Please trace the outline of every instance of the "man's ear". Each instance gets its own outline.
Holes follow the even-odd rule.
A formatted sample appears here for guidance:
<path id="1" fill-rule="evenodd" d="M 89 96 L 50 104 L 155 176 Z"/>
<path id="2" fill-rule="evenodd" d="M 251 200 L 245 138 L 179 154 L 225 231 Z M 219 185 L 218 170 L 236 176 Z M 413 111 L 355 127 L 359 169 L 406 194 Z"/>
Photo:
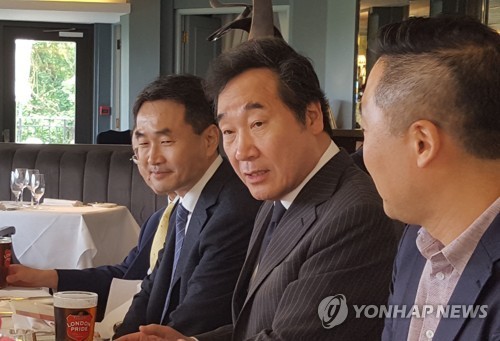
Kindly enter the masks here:
<path id="1" fill-rule="evenodd" d="M 306 126 L 309 130 L 310 127 L 314 133 L 320 133 L 324 130 L 323 114 L 321 108 L 320 101 L 315 101 L 308 104 L 306 108 Z"/>
<path id="2" fill-rule="evenodd" d="M 207 127 L 203 133 L 205 140 L 206 145 L 208 150 L 212 152 L 218 149 L 219 143 L 220 132 L 218 127 L 214 124 L 212 124 L 208 127 Z"/>
<path id="3" fill-rule="evenodd" d="M 433 161 L 441 147 L 441 138 L 439 132 L 439 128 L 432 122 L 428 120 L 418 120 L 411 124 L 408 131 L 409 131 L 410 144 L 415 156 L 415 159 L 419 168 L 423 168 L 429 165 L 429 163 Z"/>

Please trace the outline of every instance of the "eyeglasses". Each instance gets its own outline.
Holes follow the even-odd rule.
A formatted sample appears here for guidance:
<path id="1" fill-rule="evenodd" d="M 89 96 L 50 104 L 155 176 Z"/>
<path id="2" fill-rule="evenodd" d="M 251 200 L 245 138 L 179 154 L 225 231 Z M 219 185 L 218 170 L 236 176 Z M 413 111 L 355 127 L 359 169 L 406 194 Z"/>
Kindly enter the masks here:
<path id="1" fill-rule="evenodd" d="M 139 161 L 136 155 L 133 155 L 129 160 L 133 162 L 133 163 L 137 165 L 138 163 L 139 165 Z"/>

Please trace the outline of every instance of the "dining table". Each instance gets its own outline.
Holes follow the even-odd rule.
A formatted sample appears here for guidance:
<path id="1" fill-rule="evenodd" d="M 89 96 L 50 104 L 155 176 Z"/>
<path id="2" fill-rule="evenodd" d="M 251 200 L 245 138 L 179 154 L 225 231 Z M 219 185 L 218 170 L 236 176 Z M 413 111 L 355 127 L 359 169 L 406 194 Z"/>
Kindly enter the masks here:
<path id="1" fill-rule="evenodd" d="M 55 340 L 54 325 L 53 300 L 47 288 L 30 288 L 8 287 L 0 290 L 0 340 L 31 341 Z"/>
<path id="2" fill-rule="evenodd" d="M 55 323 L 53 303 L 53 298 L 48 288 L 32 288 L 8 286 L 4 288 L 0 289 L 0 341 L 8 340 L 17 341 L 51 341 L 55 340 Z M 94 335 L 93 341 L 103 341 L 111 339 L 114 333 L 113 328 L 117 322 L 122 321 L 132 301 L 132 296 L 128 292 L 127 298 L 120 297 L 120 306 L 115 307 L 109 311 L 109 305 L 118 303 L 108 301 L 105 318 L 100 322 L 95 322 Z M 117 283 L 112 283 L 111 290 L 123 290 L 124 285 L 129 288 L 134 287 L 136 291 L 141 281 L 131 281 L 119 280 L 118 286 L 113 287 Z M 115 292 L 114 295 L 119 296 L 120 292 Z M 2 339 L 6 334 L 10 338 Z"/>
<path id="3" fill-rule="evenodd" d="M 74 201 L 57 201 L 41 204 L 38 208 L 30 207 L 21 207 L 11 202 L 2 202 L 4 210 L 0 210 L 0 226 L 15 226 L 15 232 L 12 236 L 12 245 L 15 256 L 21 264 L 40 269 L 78 269 L 119 263 L 137 243 L 140 228 L 127 207 L 109 203 L 102 203 L 84 204 Z"/>

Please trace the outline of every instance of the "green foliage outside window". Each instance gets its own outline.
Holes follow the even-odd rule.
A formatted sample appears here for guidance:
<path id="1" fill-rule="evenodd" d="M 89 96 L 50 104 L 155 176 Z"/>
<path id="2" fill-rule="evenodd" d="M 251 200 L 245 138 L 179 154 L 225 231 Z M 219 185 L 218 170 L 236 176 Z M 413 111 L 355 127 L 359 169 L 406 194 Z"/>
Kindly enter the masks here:
<path id="1" fill-rule="evenodd" d="M 76 57 L 76 44 L 72 42 L 35 41 L 31 49 L 31 62 L 29 76 L 29 82 L 31 86 L 31 96 L 27 104 L 17 103 L 17 139 L 20 143 L 34 138 L 39 140 L 43 143 L 59 143 L 63 144 L 74 143 L 75 111 L 75 79 Z"/>

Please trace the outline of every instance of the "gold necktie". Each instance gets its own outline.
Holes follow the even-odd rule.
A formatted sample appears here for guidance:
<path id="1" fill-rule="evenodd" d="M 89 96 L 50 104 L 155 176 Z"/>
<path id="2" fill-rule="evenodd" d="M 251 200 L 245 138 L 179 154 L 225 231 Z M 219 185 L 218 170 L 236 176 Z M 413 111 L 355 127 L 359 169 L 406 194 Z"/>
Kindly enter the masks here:
<path id="1" fill-rule="evenodd" d="M 166 237 L 168 229 L 169 221 L 171 213 L 175 205 L 175 199 L 168 204 L 168 205 L 163 214 L 161 218 L 152 243 L 150 255 L 150 270 L 153 270 L 158 259 L 158 252 L 162 249 L 165 242 Z"/>

